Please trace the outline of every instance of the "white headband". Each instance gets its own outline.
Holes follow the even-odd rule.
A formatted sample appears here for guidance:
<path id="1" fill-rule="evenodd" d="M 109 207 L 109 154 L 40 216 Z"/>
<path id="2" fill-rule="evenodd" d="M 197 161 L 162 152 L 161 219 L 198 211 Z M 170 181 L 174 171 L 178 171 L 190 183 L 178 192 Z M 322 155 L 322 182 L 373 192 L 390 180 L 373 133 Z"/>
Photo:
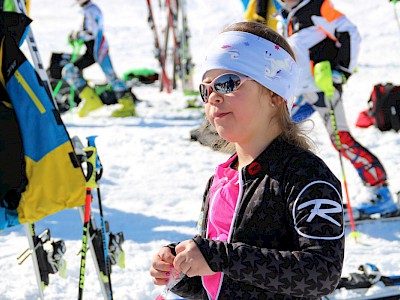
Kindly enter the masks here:
<path id="1" fill-rule="evenodd" d="M 285 99 L 290 113 L 293 103 L 298 77 L 297 65 L 291 55 L 278 45 L 263 38 L 246 32 L 234 31 L 227 31 L 218 35 L 208 48 L 205 60 L 202 66 L 203 73 L 203 77 L 206 72 L 213 69 L 223 69 L 238 72 L 253 79 L 262 85 Z"/>

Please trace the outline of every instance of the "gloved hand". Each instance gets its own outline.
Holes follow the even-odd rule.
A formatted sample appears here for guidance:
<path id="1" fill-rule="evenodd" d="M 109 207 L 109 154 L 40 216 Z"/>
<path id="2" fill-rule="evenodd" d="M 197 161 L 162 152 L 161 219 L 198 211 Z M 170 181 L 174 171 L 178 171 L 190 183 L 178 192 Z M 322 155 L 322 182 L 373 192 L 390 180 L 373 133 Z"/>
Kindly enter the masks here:
<path id="1" fill-rule="evenodd" d="M 314 80 L 317 87 L 321 89 L 329 99 L 332 99 L 335 89 L 333 85 L 333 80 L 332 75 L 331 66 L 329 61 L 324 61 L 317 63 L 314 67 Z"/>
<path id="2" fill-rule="evenodd" d="M 83 42 L 85 37 L 85 32 L 81 31 L 73 31 L 69 34 L 68 38 L 68 42 L 70 43 L 74 43 L 72 42 L 78 41 Z"/>
<path id="3" fill-rule="evenodd" d="M 343 73 L 336 70 L 334 70 L 332 71 L 332 75 L 333 83 L 336 84 L 345 84 L 347 80 L 346 75 Z"/>
<path id="4" fill-rule="evenodd" d="M 75 41 L 76 39 L 77 41 L 77 34 L 79 34 L 75 31 L 72 31 L 68 36 L 68 42 L 71 43 Z"/>

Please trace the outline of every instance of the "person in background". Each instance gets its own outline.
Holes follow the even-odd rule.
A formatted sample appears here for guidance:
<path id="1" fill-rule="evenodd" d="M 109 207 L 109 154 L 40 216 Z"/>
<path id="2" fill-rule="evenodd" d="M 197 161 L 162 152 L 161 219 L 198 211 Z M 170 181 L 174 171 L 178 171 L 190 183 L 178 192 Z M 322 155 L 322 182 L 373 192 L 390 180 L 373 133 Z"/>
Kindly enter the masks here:
<path id="1" fill-rule="evenodd" d="M 341 275 L 344 255 L 344 232 L 341 184 L 322 160 L 310 151 L 312 144 L 300 124 L 292 121 L 290 115 L 298 74 L 293 52 L 284 38 L 263 23 L 253 22 L 241 22 L 230 25 L 210 43 L 203 66 L 203 80 L 200 86 L 200 93 L 205 105 L 206 116 L 219 135 L 222 143 L 233 150 L 233 155 L 217 167 L 206 188 L 199 220 L 199 232 L 194 238 L 162 247 L 153 259 L 149 272 L 155 285 L 167 285 L 172 276 L 182 273 L 186 275 L 170 290 L 180 296 L 191 299 L 317 299 L 332 292 L 338 283 Z M 230 76 L 234 82 L 233 92 L 228 85 Z"/>
<path id="2" fill-rule="evenodd" d="M 109 47 L 104 35 L 103 20 L 103 15 L 99 7 L 90 0 L 75 0 L 82 7 L 82 11 L 84 15 L 83 26 L 81 30 L 71 33 L 69 39 L 71 41 L 79 40 L 85 43 L 86 48 L 86 52 L 73 63 L 66 64 L 62 71 L 63 77 L 68 83 L 68 84 L 79 92 L 79 96 L 83 101 L 79 106 L 78 115 L 85 118 L 90 112 L 102 107 L 103 103 L 99 97 L 82 76 L 82 71 L 93 64 L 98 63 L 105 75 L 107 81 L 112 87 L 118 100 L 122 107 L 112 112 L 112 117 L 123 117 L 136 116 L 135 103 L 136 97 L 125 84 L 125 83 L 118 78 L 113 68 L 109 54 Z"/>
<path id="3" fill-rule="evenodd" d="M 338 150 L 337 139 L 338 134 L 342 150 L 340 154 L 350 161 L 357 171 L 363 183 L 368 189 L 370 198 L 355 209 L 355 218 L 361 215 L 396 213 L 397 208 L 389 189 L 386 171 L 378 158 L 356 140 L 351 134 L 346 120 L 342 97 L 343 85 L 355 70 L 357 61 L 361 38 L 355 25 L 342 13 L 334 8 L 330 0 L 278 0 L 278 11 L 281 17 L 278 26 L 294 50 L 300 69 L 299 83 L 292 118 L 296 120 L 301 120 L 309 116 L 315 111 L 319 113 L 329 134 L 333 146 Z M 330 114 L 333 109 L 335 118 L 333 121 Z"/>
<path id="4" fill-rule="evenodd" d="M 274 2 L 277 0 L 249 0 L 251 1 L 242 0 L 243 4 L 245 8 L 244 18 L 248 21 L 263 22 L 267 24 L 272 29 L 276 30 L 277 21 L 275 17 L 273 17 L 276 13 Z"/>
<path id="5" fill-rule="evenodd" d="M 14 0 L 3 0 L 1 1 L 0 2 L 1 7 L 2 5 L 2 10 L 4 11 L 13 12 L 17 12 L 16 6 L 15 5 Z M 28 0 L 24 1 L 27 14 L 28 15 L 29 15 L 30 9 L 30 2 L 31 1 Z"/>

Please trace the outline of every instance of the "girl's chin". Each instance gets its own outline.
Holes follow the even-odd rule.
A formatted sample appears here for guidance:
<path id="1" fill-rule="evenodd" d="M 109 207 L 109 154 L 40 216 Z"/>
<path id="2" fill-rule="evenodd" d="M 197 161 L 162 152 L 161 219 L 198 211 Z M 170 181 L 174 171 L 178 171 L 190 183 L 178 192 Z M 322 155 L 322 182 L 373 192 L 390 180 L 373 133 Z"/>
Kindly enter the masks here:
<path id="1" fill-rule="evenodd" d="M 216 130 L 220 137 L 226 141 L 231 142 L 235 142 L 234 133 L 232 131 L 222 127 L 218 127 L 217 125 Z"/>

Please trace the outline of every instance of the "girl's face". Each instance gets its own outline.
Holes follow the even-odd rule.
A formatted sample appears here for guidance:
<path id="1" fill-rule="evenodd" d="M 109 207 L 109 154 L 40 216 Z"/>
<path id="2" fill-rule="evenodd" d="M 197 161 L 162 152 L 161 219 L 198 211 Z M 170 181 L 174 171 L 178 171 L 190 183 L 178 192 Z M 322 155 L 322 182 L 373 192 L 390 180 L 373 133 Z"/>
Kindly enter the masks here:
<path id="1" fill-rule="evenodd" d="M 255 80 L 247 80 L 238 89 L 231 93 L 225 94 L 219 94 L 213 91 L 209 95 L 208 101 L 205 105 L 205 113 L 210 122 L 216 129 L 219 135 L 224 139 L 230 142 L 242 144 L 250 143 L 255 139 L 259 139 L 267 136 L 269 127 L 275 122 L 272 118 L 276 111 L 272 106 L 271 92 L 263 92 L 263 88 Z M 205 74 L 203 83 L 209 83 L 215 78 L 220 75 L 231 71 L 219 69 L 209 71 Z"/>

